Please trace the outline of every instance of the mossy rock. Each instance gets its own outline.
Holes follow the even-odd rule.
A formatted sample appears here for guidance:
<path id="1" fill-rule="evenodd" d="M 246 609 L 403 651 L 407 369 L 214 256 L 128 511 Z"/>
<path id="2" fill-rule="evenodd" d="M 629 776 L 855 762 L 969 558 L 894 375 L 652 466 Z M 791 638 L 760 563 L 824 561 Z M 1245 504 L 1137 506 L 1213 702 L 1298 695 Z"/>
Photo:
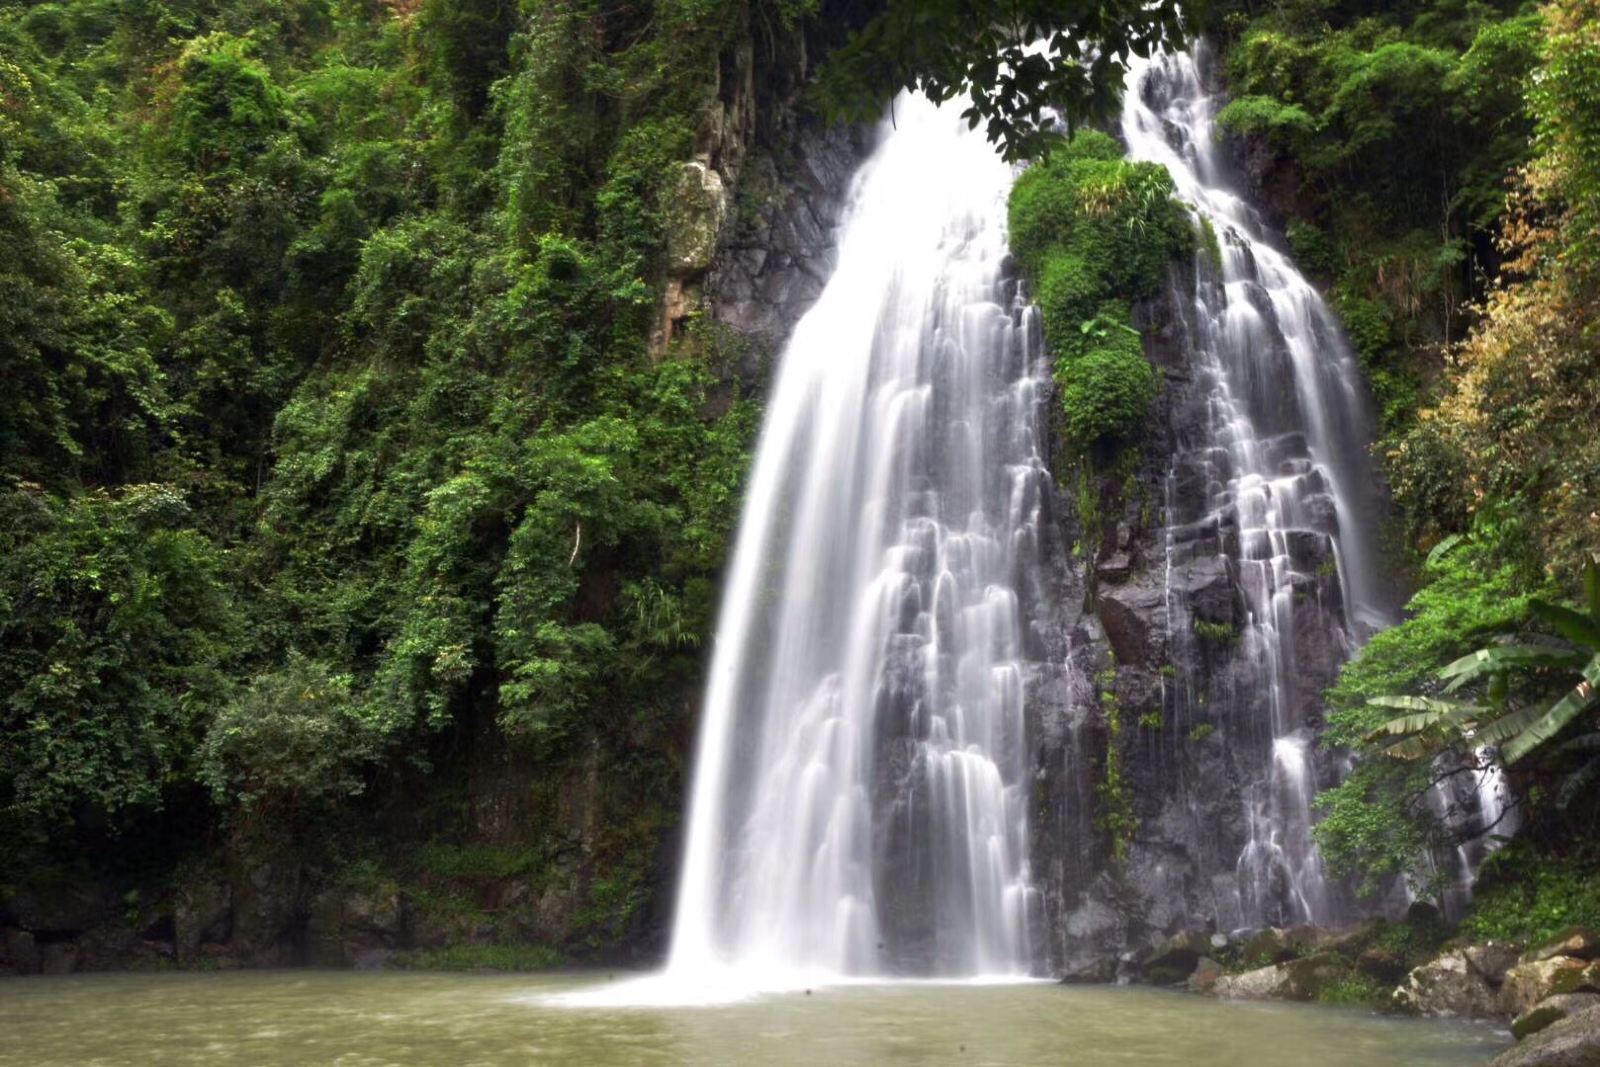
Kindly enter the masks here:
<path id="1" fill-rule="evenodd" d="M 1543 942 L 1525 954 L 1524 960 L 1529 962 L 1559 957 L 1567 957 L 1589 960 L 1600 958 L 1600 934 L 1583 925 L 1573 925 L 1564 929 L 1553 937 Z"/>
<path id="2" fill-rule="evenodd" d="M 1511 1032 L 1519 1041 L 1563 1019 L 1600 1005 L 1600 993 L 1571 993 L 1551 996 L 1515 1018 L 1511 1024 Z"/>

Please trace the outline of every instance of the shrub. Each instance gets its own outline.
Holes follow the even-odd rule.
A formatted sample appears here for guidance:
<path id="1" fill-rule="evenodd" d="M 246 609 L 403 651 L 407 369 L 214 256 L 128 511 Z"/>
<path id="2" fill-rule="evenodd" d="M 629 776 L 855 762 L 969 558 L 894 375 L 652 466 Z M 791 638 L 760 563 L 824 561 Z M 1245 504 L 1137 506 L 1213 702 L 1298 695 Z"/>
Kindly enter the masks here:
<path id="1" fill-rule="evenodd" d="M 361 768 L 381 750 L 382 734 L 352 701 L 352 678 L 294 652 L 281 669 L 257 677 L 243 694 L 222 709 L 211 725 L 202 746 L 202 777 L 222 803 L 234 802 L 261 818 L 265 813 L 290 814 L 322 802 L 338 800 L 364 791 Z"/>
<path id="2" fill-rule="evenodd" d="M 1592 854 L 1557 859 L 1539 853 L 1519 841 L 1492 855 L 1480 870 L 1476 897 L 1471 911 L 1462 923 L 1462 932 L 1475 939 L 1499 939 L 1531 945 L 1547 940 L 1569 925 L 1583 925 L 1600 930 L 1600 865 Z"/>
<path id="3" fill-rule="evenodd" d="M 1012 191 L 1009 213 L 1011 247 L 1033 285 L 1047 342 L 1054 356 L 1069 443 L 1079 453 L 1134 437 L 1156 392 L 1157 378 L 1143 357 L 1138 333 L 1132 326 L 1132 303 L 1156 294 L 1173 259 L 1194 252 L 1197 238 L 1183 208 L 1173 198 L 1171 177 L 1159 166 L 1122 160 L 1120 146 L 1106 134 L 1081 130 L 1072 140 L 1023 174 Z"/>
<path id="4" fill-rule="evenodd" d="M 1067 429 L 1072 440 L 1083 445 L 1127 439 L 1140 427 L 1156 391 L 1156 375 L 1142 356 L 1123 347 L 1094 350 L 1058 369 Z"/>

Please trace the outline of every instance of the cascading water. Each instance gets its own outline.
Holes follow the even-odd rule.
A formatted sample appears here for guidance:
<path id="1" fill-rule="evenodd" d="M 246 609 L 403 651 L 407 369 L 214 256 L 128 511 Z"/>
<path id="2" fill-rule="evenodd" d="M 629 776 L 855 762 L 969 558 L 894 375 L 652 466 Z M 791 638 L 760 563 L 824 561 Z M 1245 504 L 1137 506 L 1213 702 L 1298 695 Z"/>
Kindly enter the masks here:
<path id="1" fill-rule="evenodd" d="M 951 108 L 902 97 L 877 149 L 857 175 L 841 230 L 837 269 L 814 307 L 799 323 L 778 368 L 724 595 L 708 686 L 668 975 L 695 976 L 735 967 L 741 983 L 760 988 L 830 976 L 905 974 L 965 976 L 1027 972 L 1031 961 L 1021 596 L 1036 582 L 1037 530 L 1044 478 L 1036 424 L 1046 381 L 1033 315 L 1006 276 L 1006 205 L 1012 170 Z"/>
<path id="2" fill-rule="evenodd" d="M 1188 320 L 1190 364 L 1208 409 L 1205 440 L 1181 442 L 1194 508 L 1169 502 L 1168 565 L 1205 553 L 1225 555 L 1244 598 L 1246 619 L 1235 639 L 1250 684 L 1265 692 L 1271 725 L 1262 772 L 1247 794 L 1248 843 L 1237 860 L 1237 921 L 1329 921 L 1336 906 L 1310 834 L 1316 781 L 1313 694 L 1297 693 L 1297 608 L 1319 571 L 1336 566 L 1348 632 L 1344 652 L 1385 621 L 1387 612 L 1372 544 L 1375 504 L 1366 452 L 1372 435 L 1358 369 L 1330 309 L 1267 232 L 1257 213 L 1231 189 L 1213 118 L 1223 101 L 1206 90 L 1194 55 L 1175 53 L 1139 63 L 1130 72 L 1121 128 L 1132 157 L 1165 165 L 1178 191 L 1217 240 L 1197 257 L 1197 281 Z M 1191 622 L 1172 611 L 1174 630 Z"/>

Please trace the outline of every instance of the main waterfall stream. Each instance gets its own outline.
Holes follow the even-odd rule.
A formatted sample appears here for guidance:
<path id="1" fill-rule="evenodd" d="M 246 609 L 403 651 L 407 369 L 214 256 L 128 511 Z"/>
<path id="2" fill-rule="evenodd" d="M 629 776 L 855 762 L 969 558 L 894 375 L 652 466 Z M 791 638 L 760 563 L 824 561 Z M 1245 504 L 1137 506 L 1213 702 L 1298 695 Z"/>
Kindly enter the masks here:
<path id="1" fill-rule="evenodd" d="M 755 986 L 785 985 L 817 976 L 1025 974 L 1030 966 L 1028 847 L 1018 584 L 1032 565 L 1044 474 L 1036 426 L 1044 375 L 1032 317 L 1004 278 L 1009 167 L 955 112 L 914 97 L 898 101 L 893 125 L 855 179 L 840 235 L 837 270 L 813 309 L 799 322 L 778 370 L 723 601 L 705 708 L 670 967 L 677 974 L 729 967 Z"/>

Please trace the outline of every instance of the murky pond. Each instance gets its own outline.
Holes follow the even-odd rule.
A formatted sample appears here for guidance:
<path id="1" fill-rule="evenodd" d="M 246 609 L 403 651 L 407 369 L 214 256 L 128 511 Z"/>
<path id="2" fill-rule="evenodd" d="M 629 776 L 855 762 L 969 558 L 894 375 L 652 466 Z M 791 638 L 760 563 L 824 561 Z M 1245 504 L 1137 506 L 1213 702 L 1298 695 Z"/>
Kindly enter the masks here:
<path id="1" fill-rule="evenodd" d="M 1293 1005 L 1230 1004 L 1149 989 L 1071 988 L 1048 984 L 974 986 L 919 984 L 832 987 L 708 1007 L 569 1007 L 545 998 L 612 981 L 607 975 L 497 976 L 287 971 L 196 975 L 98 975 L 0 980 L 0 1065 L 340 1065 L 346 1067 L 555 1063 L 600 1066 L 646 1064 L 876 1065 L 911 1064 L 1235 1067 L 1330 1067 L 1481 1064 L 1510 1042 L 1483 1026 L 1382 1018 L 1355 1010 Z"/>

